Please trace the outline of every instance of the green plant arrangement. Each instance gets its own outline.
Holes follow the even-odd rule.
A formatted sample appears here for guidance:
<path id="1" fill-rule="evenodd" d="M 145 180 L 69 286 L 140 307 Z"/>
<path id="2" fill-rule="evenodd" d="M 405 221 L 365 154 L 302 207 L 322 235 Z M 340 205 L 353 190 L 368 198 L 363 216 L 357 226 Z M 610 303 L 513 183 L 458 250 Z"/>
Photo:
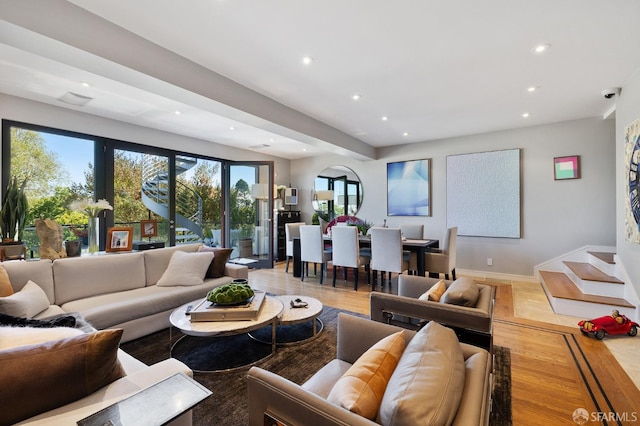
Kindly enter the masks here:
<path id="1" fill-rule="evenodd" d="M 365 220 L 363 220 L 357 225 L 359 229 L 359 230 L 362 235 L 367 235 L 368 230 L 373 226 L 373 223 Z"/>
<path id="2" fill-rule="evenodd" d="M 113 210 L 113 208 L 108 201 L 104 199 L 97 200 L 99 201 L 86 200 L 82 200 L 71 203 L 70 210 L 76 211 L 85 214 L 88 218 L 88 224 L 87 228 L 88 238 L 88 253 L 93 254 L 99 252 L 99 216 L 102 211 L 107 210 Z"/>
<path id="3" fill-rule="evenodd" d="M 219 304 L 232 304 L 244 302 L 254 296 L 254 291 L 248 284 L 240 283 L 232 283 L 226 284 L 209 291 L 207 295 L 207 300 Z"/>
<path id="4" fill-rule="evenodd" d="M 346 221 L 347 226 L 356 226 L 362 235 L 366 235 L 368 231 L 373 225 L 373 223 L 366 220 L 361 219 L 354 216 L 351 217 L 349 217 Z"/>
<path id="5" fill-rule="evenodd" d="M 25 227 L 28 208 L 28 203 L 25 191 L 27 179 L 23 180 L 19 185 L 15 175 L 7 187 L 4 197 L 2 207 L 0 211 L 0 232 L 3 242 L 22 241 L 23 233 Z"/>

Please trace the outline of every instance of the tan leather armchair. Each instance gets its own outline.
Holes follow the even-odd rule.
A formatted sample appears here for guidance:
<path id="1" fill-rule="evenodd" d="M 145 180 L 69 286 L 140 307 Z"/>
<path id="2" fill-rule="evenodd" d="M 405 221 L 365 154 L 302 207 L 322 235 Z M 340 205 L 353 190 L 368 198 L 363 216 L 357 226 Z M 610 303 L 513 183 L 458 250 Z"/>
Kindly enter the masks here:
<path id="1" fill-rule="evenodd" d="M 454 329 L 460 341 L 482 347 L 492 352 L 492 332 L 495 297 L 496 291 L 494 286 L 476 283 L 479 291 L 475 306 L 470 307 L 427 300 L 420 300 L 419 297 L 437 283 L 440 279 L 416 276 L 400 275 L 398 279 L 398 295 L 378 292 L 372 292 L 370 296 L 370 310 L 371 319 L 375 321 L 397 325 L 409 329 L 415 329 L 425 322 L 434 321 Z M 449 287 L 453 281 L 445 281 L 445 285 Z"/>
<path id="2" fill-rule="evenodd" d="M 267 416 L 289 425 L 378 425 L 375 421 L 369 420 L 328 401 L 328 396 L 336 382 L 361 355 L 381 339 L 400 330 L 400 328 L 341 313 L 338 318 L 337 354 L 335 358 L 317 372 L 303 384 L 299 385 L 272 372 L 256 367 L 250 369 L 247 374 L 249 426 L 263 426 Z M 456 414 L 451 424 L 455 426 L 472 425 L 487 425 L 491 408 L 491 390 L 492 386 L 491 357 L 486 350 L 470 345 L 459 343 L 464 360 L 465 376 L 464 386 Z M 420 395 L 410 389 L 405 388 L 403 398 L 415 399 L 417 401 L 402 401 L 405 407 L 417 407 L 424 401 L 424 395 Z M 429 374 L 430 370 L 418 369 L 416 382 L 423 384 L 422 374 Z M 408 331 L 405 336 L 407 344 L 416 336 L 416 332 Z M 393 424 L 399 426 L 415 426 L 415 422 L 409 423 L 396 420 Z M 398 390 L 389 384 L 385 392 Z M 448 401 L 440 401 L 443 406 Z M 403 376 L 407 372 L 398 372 Z"/>

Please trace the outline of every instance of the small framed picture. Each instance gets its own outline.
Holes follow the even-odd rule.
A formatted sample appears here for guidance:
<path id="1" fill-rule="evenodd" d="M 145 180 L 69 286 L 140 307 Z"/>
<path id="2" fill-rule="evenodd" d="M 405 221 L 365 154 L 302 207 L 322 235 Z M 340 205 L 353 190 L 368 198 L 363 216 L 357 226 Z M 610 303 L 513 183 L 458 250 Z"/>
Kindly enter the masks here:
<path id="1" fill-rule="evenodd" d="M 141 237 L 153 237 L 157 236 L 157 221 L 155 220 L 142 220 L 140 223 L 141 228 L 141 232 L 140 233 Z"/>
<path id="2" fill-rule="evenodd" d="M 574 155 L 575 156 L 555 157 L 554 160 L 554 180 L 579 179 L 580 177 L 580 156 Z"/>
<path id="3" fill-rule="evenodd" d="M 131 227 L 113 227 L 108 229 L 108 232 L 106 244 L 106 251 L 109 252 L 128 251 L 132 250 L 133 228 Z"/>

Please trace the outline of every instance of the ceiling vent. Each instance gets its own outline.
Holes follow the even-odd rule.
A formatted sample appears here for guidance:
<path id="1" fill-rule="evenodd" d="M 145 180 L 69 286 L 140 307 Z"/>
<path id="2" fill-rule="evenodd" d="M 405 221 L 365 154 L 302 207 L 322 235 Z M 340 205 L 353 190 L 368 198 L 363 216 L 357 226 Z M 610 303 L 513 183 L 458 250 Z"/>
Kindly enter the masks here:
<path id="1" fill-rule="evenodd" d="M 257 145 L 249 146 L 250 149 L 261 149 L 270 147 L 272 145 L 266 144 L 259 144 Z"/>
<path id="2" fill-rule="evenodd" d="M 85 106 L 88 102 L 92 100 L 93 98 L 85 96 L 70 92 L 67 92 L 61 97 L 57 99 L 65 103 L 77 106 Z"/>

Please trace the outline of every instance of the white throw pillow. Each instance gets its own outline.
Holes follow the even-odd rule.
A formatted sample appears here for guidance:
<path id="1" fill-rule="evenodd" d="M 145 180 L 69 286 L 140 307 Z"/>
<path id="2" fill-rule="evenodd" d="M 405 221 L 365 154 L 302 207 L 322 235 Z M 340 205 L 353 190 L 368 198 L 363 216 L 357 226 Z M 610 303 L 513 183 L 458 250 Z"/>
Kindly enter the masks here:
<path id="1" fill-rule="evenodd" d="M 25 286 L 19 291 L 9 296 L 0 298 L 0 312 L 16 317 L 27 318 L 32 318 L 50 307 L 49 299 L 42 288 L 32 281 L 30 279 Z"/>
<path id="2" fill-rule="evenodd" d="M 156 284 L 158 286 L 183 286 L 198 285 L 203 283 L 203 279 L 214 256 L 213 252 L 203 252 L 189 253 L 181 251 L 175 251 L 172 255 L 166 270 Z"/>
<path id="3" fill-rule="evenodd" d="M 43 328 L 21 327 L 16 327 L 4 326 L 0 328 L 0 350 L 29 345 L 38 344 L 49 341 L 62 339 L 79 335 L 84 333 L 79 329 L 64 327 Z"/>

